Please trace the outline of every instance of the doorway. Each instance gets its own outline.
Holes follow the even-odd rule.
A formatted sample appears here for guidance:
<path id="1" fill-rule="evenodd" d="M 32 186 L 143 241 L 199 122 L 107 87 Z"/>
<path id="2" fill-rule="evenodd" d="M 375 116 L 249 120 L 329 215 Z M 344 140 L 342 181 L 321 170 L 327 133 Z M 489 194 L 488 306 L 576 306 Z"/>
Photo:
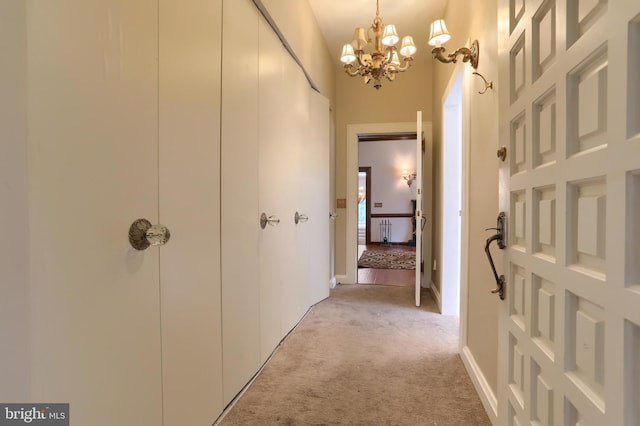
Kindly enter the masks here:
<path id="1" fill-rule="evenodd" d="M 359 168 L 358 155 L 359 138 L 364 135 L 383 135 L 403 133 L 413 133 L 415 138 L 416 122 L 401 122 L 397 123 L 353 124 L 347 126 L 347 193 L 346 253 L 346 275 L 338 277 L 340 283 L 347 284 L 356 284 L 358 280 L 358 231 L 357 216 L 358 172 Z M 431 156 L 432 144 L 432 127 L 430 122 L 423 122 L 424 135 L 423 166 L 423 175 L 427 177 L 427 184 L 423 186 L 422 191 L 424 202 L 423 213 L 426 219 L 422 237 L 423 245 L 423 251 L 422 261 L 427 265 L 431 264 L 432 213 L 432 184 L 430 178 L 432 174 L 432 160 Z M 430 281 L 422 283 L 422 287 L 430 287 Z M 375 222 L 371 227 L 375 229 Z M 375 185 L 375 178 L 372 183 Z"/>
<path id="2" fill-rule="evenodd" d="M 446 94 L 443 104 L 443 164 L 442 213 L 442 237 L 441 294 L 441 312 L 445 315 L 460 315 L 461 229 L 461 214 L 462 210 L 461 197 L 462 189 L 461 185 L 462 131 L 462 73 L 458 72 L 454 79 L 453 84 Z"/>
<path id="3" fill-rule="evenodd" d="M 416 132 L 401 132 L 396 133 L 372 134 L 359 134 L 358 161 L 359 165 L 358 186 L 358 283 L 401 286 L 415 287 L 415 261 L 416 257 L 414 219 L 416 194 L 415 173 L 417 160 L 416 147 Z"/>

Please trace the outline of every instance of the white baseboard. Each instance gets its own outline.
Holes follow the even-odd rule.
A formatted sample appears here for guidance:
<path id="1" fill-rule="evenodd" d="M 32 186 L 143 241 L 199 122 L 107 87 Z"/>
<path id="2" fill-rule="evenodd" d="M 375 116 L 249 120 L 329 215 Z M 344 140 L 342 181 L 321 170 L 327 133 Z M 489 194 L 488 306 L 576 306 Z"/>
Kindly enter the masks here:
<path id="1" fill-rule="evenodd" d="M 329 288 L 335 288 L 338 282 L 336 277 L 335 276 L 331 278 L 329 282 Z"/>
<path id="2" fill-rule="evenodd" d="M 491 388 L 475 359 L 468 346 L 464 346 L 460 354 L 461 358 L 470 377 L 479 396 L 487 414 L 492 424 L 496 426 L 498 416 L 497 399 L 496 395 Z"/>
<path id="3" fill-rule="evenodd" d="M 337 283 L 342 284 L 356 284 L 348 281 L 347 275 L 336 275 L 335 278 L 337 282 Z"/>

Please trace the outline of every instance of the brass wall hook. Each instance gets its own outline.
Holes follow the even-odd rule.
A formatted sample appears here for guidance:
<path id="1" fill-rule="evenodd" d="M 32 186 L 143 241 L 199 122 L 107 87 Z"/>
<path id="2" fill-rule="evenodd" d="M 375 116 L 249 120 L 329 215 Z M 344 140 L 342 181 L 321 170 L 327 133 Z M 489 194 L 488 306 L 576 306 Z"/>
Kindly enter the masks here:
<path id="1" fill-rule="evenodd" d="M 482 91 L 477 92 L 480 94 L 482 94 L 486 93 L 488 89 L 493 89 L 493 83 L 492 81 L 490 82 L 487 81 L 484 76 L 483 76 L 479 73 L 475 71 L 472 74 L 479 76 L 483 81 L 485 86 L 485 89 Z"/>

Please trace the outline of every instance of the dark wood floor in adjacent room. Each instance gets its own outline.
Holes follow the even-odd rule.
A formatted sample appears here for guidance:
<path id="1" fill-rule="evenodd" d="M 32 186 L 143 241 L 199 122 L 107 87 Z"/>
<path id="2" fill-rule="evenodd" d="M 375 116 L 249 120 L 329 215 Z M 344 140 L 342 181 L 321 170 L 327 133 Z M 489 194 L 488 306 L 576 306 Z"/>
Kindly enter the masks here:
<path id="1" fill-rule="evenodd" d="M 378 269 L 368 268 L 358 268 L 358 284 L 369 284 L 408 287 L 415 287 L 415 270 Z M 415 247 L 411 247 L 406 245 L 398 245 L 394 244 L 387 246 L 376 244 L 371 245 L 358 245 L 358 258 L 364 250 L 384 250 L 407 251 L 411 251 L 415 252 Z"/>

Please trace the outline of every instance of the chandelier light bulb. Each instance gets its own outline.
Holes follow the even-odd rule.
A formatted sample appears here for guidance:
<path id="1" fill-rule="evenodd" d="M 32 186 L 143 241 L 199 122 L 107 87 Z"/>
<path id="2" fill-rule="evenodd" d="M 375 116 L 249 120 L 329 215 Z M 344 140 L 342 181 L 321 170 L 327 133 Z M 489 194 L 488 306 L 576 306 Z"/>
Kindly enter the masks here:
<path id="1" fill-rule="evenodd" d="M 395 25 L 389 24 L 384 27 L 383 37 L 381 41 L 383 45 L 388 46 L 393 46 L 399 41 L 399 37 L 396 30 Z"/>
<path id="2" fill-rule="evenodd" d="M 402 40 L 400 52 L 404 57 L 411 57 L 417 50 L 417 49 L 414 43 L 412 36 L 404 36 Z"/>
<path id="3" fill-rule="evenodd" d="M 356 58 L 353 47 L 351 44 L 345 44 L 343 47 L 341 56 L 340 61 L 346 64 L 351 64 L 356 61 L 357 58 Z"/>

